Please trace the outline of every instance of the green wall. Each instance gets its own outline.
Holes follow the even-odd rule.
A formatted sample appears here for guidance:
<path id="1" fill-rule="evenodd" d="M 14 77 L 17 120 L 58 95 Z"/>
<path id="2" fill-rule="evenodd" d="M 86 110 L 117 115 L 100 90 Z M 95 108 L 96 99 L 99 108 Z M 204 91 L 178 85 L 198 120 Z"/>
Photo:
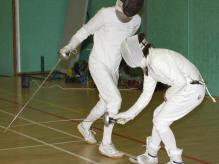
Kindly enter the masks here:
<path id="1" fill-rule="evenodd" d="M 161 47 L 170 48 L 176 50 L 177 50 L 182 53 L 187 54 L 188 52 L 187 46 L 188 34 L 187 36 L 188 28 L 188 20 L 187 22 L 188 15 L 187 4 L 187 0 L 148 0 L 147 9 L 148 13 L 147 22 L 148 20 L 147 27 L 147 35 L 149 40 L 153 43 L 155 47 Z"/>
<path id="2" fill-rule="evenodd" d="M 189 25 L 190 29 L 189 33 L 190 39 L 189 37 L 190 46 L 189 48 L 192 61 L 199 67 L 201 72 L 202 72 L 203 76 L 207 82 L 208 87 L 213 94 L 219 96 L 219 72 L 218 74 L 219 66 L 219 0 L 190 0 L 189 8 L 190 10 L 190 16 Z"/>
<path id="3" fill-rule="evenodd" d="M 153 43 L 155 47 L 160 47 L 172 49 L 184 54 L 187 58 L 195 64 L 199 69 L 207 83 L 209 89 L 213 95 L 219 95 L 219 75 L 217 72 L 219 69 L 219 45 L 218 47 L 219 39 L 219 0 L 147 0 L 147 35 L 149 40 Z"/>
<path id="4" fill-rule="evenodd" d="M 117 0 L 89 0 L 88 9 L 88 13 L 90 17 L 94 16 L 99 9 L 103 7 L 107 7 L 115 5 L 116 1 Z"/>
<path id="5" fill-rule="evenodd" d="M 45 70 L 49 70 L 54 65 L 57 60 L 57 52 L 60 47 L 63 34 L 64 24 L 67 8 L 68 0 L 20 0 L 20 26 L 21 48 L 21 72 L 35 72 L 40 70 L 40 57 L 44 55 L 45 61 Z"/>
<path id="6" fill-rule="evenodd" d="M 207 82 L 209 88 L 213 95 L 219 95 L 219 75 L 217 71 L 219 68 L 219 45 L 218 47 L 219 39 L 219 0 L 147 0 L 147 18 L 142 20 L 146 22 L 148 39 L 157 47 L 169 48 L 184 54 L 188 58 L 199 68 Z M 20 21 L 21 53 L 21 72 L 35 72 L 40 70 L 40 57 L 45 56 L 45 70 L 49 70 L 55 63 L 57 59 L 57 52 L 60 47 L 63 34 L 64 25 L 68 2 L 68 0 L 20 0 Z M 13 50 L 12 7 L 12 0 L 0 0 L 0 75 L 13 75 Z M 92 17 L 102 6 L 111 6 L 115 4 L 116 0 L 109 0 L 105 1 L 101 0 L 89 0 L 88 13 L 89 17 Z"/>
<path id="7" fill-rule="evenodd" d="M 6 75 L 10 76 L 13 75 L 13 33 L 12 14 L 12 1 L 10 0 L 0 0 L 0 75 Z"/>

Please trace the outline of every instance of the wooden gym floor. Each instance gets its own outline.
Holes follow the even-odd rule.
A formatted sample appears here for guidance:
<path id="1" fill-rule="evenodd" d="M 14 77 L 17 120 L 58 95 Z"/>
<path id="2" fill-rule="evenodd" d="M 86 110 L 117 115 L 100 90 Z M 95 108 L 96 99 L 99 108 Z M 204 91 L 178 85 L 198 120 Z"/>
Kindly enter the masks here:
<path id="1" fill-rule="evenodd" d="M 19 79 L 4 77 L 0 77 L 0 164 L 80 164 L 92 163 L 111 164 L 129 164 L 128 156 L 134 156 L 143 153 L 145 148 L 143 146 L 146 136 L 149 136 L 152 128 L 152 116 L 154 108 L 161 103 L 164 92 L 155 92 L 152 100 L 147 108 L 136 119 L 124 126 L 116 125 L 114 130 L 113 141 L 118 149 L 126 153 L 126 156 L 122 159 L 110 159 L 100 155 L 98 151 L 98 145 L 89 145 L 85 143 L 77 130 L 77 125 L 80 121 L 75 119 L 80 119 L 85 117 L 98 100 L 98 92 L 94 89 L 75 89 L 63 90 L 57 87 L 51 88 L 43 88 L 40 91 L 18 119 L 13 124 L 11 128 L 5 133 L 3 132 L 13 118 L 35 90 L 37 86 L 32 80 L 30 89 L 21 89 Z M 190 114 L 184 118 L 174 123 L 172 127 L 176 136 L 178 147 L 184 149 L 183 158 L 186 164 L 219 164 L 219 103 L 213 104 L 207 96 L 203 103 Z M 121 90 L 123 101 L 121 111 L 125 110 L 135 102 L 141 91 L 131 90 Z M 98 120 L 93 127 L 96 132 L 96 136 L 99 142 L 101 141 L 103 126 L 102 120 Z M 163 164 L 167 162 L 169 158 L 163 148 L 159 153 L 159 163 Z M 47 82 L 46 87 L 56 84 L 71 88 L 76 86 L 72 84 L 66 84 L 63 81 Z"/>

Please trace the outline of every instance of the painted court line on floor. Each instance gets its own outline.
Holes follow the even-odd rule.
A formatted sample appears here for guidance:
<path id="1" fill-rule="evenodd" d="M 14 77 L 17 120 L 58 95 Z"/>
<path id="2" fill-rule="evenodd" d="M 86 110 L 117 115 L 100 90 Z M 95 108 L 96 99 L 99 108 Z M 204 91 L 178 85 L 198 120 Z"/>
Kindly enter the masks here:
<path id="1" fill-rule="evenodd" d="M 42 144 L 46 146 L 48 146 L 55 149 L 68 154 L 81 159 L 88 162 L 95 164 L 99 163 L 97 162 L 92 160 L 85 157 L 69 151 L 62 148 L 56 146 L 52 144 L 48 143 L 36 138 L 25 134 L 17 131 L 16 130 L 8 129 L 8 131 L 12 132 L 19 135 L 32 140 Z M 0 125 L 0 128 L 5 129 L 7 128 L 5 127 Z"/>
<path id="2" fill-rule="evenodd" d="M 126 136 L 121 134 L 115 133 L 113 133 L 114 135 L 119 136 L 126 139 L 134 141 L 138 143 L 145 144 L 145 141 L 138 140 L 138 139 Z M 198 159 L 198 158 L 186 155 L 183 155 L 183 157 L 184 157 L 191 160 L 198 162 L 202 164 L 210 164 L 210 162 L 205 161 Z M 41 112 L 47 114 L 54 116 L 59 118 L 66 119 L 65 117 L 57 115 L 53 113 L 48 112 L 40 110 L 41 109 L 34 108 L 30 106 L 28 106 L 30 109 Z M 12 100 L 8 100 L 3 98 L 0 98 L 0 99 L 11 103 L 19 104 L 21 104 L 17 102 Z M 94 126 L 94 129 L 101 131 L 103 130 L 99 128 L 95 128 Z M 75 122 L 74 120 L 73 122 Z M 128 155 L 129 157 L 129 154 Z"/>
<path id="3" fill-rule="evenodd" d="M 17 117 L 19 118 L 26 121 L 39 126 L 42 127 L 55 131 L 66 135 L 69 136 L 74 137 L 78 139 L 82 139 L 84 138 L 68 133 L 63 131 L 49 126 L 47 126 L 43 124 L 41 124 L 37 122 L 21 117 Z M 2 110 L 0 108 L 0 112 L 8 115 L 12 116 L 12 117 L 16 115 Z"/>
<path id="4" fill-rule="evenodd" d="M 40 144 L 38 145 L 27 146 L 13 147 L 0 149 L 0 151 L 17 150 L 18 149 L 27 149 L 40 147 L 44 147 L 46 145 Z M 85 141 L 83 140 L 79 140 L 77 141 L 67 141 L 63 142 L 51 143 L 49 144 L 56 145 L 60 145 L 72 143 L 77 143 Z"/>
<path id="5" fill-rule="evenodd" d="M 72 108 L 69 108 L 57 105 L 58 104 L 51 103 L 47 101 L 42 101 L 44 100 L 37 99 L 37 97 L 32 101 L 43 103 L 50 106 L 56 107 L 60 109 L 69 110 L 67 111 L 72 111 Z M 1 89 L 0 92 L 4 92 L 2 93 L 9 95 L 13 95 L 14 97 L 15 93 L 14 95 L 13 92 L 11 92 L 4 90 Z M 76 109 L 73 110 L 75 113 L 82 114 L 84 113 L 79 111 L 81 110 Z M 23 106 L 25 102 L 25 99 L 24 102 L 18 103 L 16 104 L 18 105 Z M 18 93 L 19 94 L 16 94 L 16 97 L 22 98 L 22 95 Z"/>
<path id="6" fill-rule="evenodd" d="M 53 130 L 60 133 L 73 137 L 83 140 L 84 140 L 83 138 L 78 136 L 74 135 L 71 134 L 58 129 L 47 126 L 31 120 L 21 117 L 17 117 L 24 120 L 28 122 L 32 122 L 31 123 L 42 127 L 47 128 L 51 130 Z M 16 115 L 2 110 L 0 108 L 0 112 L 11 116 L 15 116 Z M 129 157 L 133 157 L 135 155 L 128 154 L 130 153 L 122 152 L 123 153 L 127 156 Z M 99 145 L 98 143 L 97 145 Z"/>
<path id="7" fill-rule="evenodd" d="M 81 120 L 83 119 L 58 119 L 60 120 L 48 121 L 43 122 L 39 122 L 37 123 L 44 124 L 54 123 L 63 122 L 68 122 Z M 31 123 L 25 123 L 27 124 L 23 123 L 25 124 L 20 124 L 12 126 L 10 127 L 21 127 L 33 125 L 35 124 Z"/>

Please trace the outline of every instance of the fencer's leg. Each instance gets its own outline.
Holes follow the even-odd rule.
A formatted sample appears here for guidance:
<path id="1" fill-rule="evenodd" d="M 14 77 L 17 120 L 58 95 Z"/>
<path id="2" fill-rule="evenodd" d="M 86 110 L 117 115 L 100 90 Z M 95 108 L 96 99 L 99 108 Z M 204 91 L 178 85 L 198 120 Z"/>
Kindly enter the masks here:
<path id="1" fill-rule="evenodd" d="M 112 142 L 112 133 L 114 125 L 115 124 L 111 124 L 108 126 L 104 126 L 103 138 L 101 143 L 99 147 L 99 150 L 102 155 L 112 158 L 121 158 L 125 155 L 124 154 L 116 149 Z"/>
<path id="2" fill-rule="evenodd" d="M 173 95 L 164 103 L 164 105 L 157 115 L 153 118 L 153 123 L 157 130 L 162 140 L 165 145 L 165 147 L 170 158 L 170 162 L 168 163 L 179 163 L 179 164 L 183 163 L 182 156 L 182 150 L 178 149 L 176 145 L 176 142 L 175 137 L 171 129 L 170 130 L 170 125 L 175 121 L 183 117 L 193 110 L 196 106 L 200 104 L 205 94 L 205 90 L 204 86 L 200 85 L 188 85 L 185 89 L 180 91 L 180 92 Z M 202 97 L 201 99 L 198 97 Z"/>
<path id="3" fill-rule="evenodd" d="M 112 135 L 111 135 L 113 130 L 114 124 L 111 124 L 107 126 L 104 126 L 104 130 L 103 134 L 102 143 L 105 145 L 111 144 L 112 142 Z"/>
<path id="4" fill-rule="evenodd" d="M 99 149 L 100 153 L 108 157 L 115 158 L 121 158 L 125 155 L 122 152 L 118 151 L 112 143 L 112 133 L 114 125 L 115 124 L 111 124 L 108 126 L 104 126 L 104 129 L 102 142 L 99 147 Z M 121 99 L 120 94 L 119 95 L 116 99 L 108 104 L 107 106 L 111 108 L 108 110 L 110 118 L 111 117 L 113 117 L 117 112 L 118 114 L 118 110 L 109 110 L 112 109 L 119 109 L 121 105 Z"/>
<path id="5" fill-rule="evenodd" d="M 107 127 L 108 126 L 104 126 L 103 140 L 102 141 L 99 147 L 99 150 L 102 155 L 112 158 L 122 158 L 124 154 L 116 149 L 114 145 L 112 144 L 112 140 L 111 138 L 114 125 L 115 124 L 111 124 Z"/>
<path id="6" fill-rule="evenodd" d="M 96 140 L 92 130 L 90 130 L 90 128 L 94 121 L 95 121 L 101 117 L 105 112 L 106 110 L 106 105 L 105 103 L 101 98 L 91 111 L 90 113 L 85 120 L 81 122 L 78 126 L 78 129 L 81 134 L 84 138 L 86 142 L 90 144 L 94 144 L 97 143 L 97 140 Z"/>
<path id="7" fill-rule="evenodd" d="M 82 136 L 83 136 L 85 141 L 87 142 L 85 143 L 92 144 L 96 144 L 97 142 L 96 138 L 95 140 L 94 132 L 92 130 L 88 129 L 87 130 L 84 126 L 82 121 L 79 125 L 78 123 L 77 129 L 78 127 L 78 130 Z"/>
<path id="8" fill-rule="evenodd" d="M 159 133 L 162 140 L 164 144 L 170 158 L 171 162 L 178 163 L 180 164 L 183 163 L 182 156 L 181 157 L 182 151 L 183 150 L 178 149 L 176 145 L 176 142 L 175 137 L 171 129 L 170 130 L 170 126 L 172 122 L 165 121 L 161 120 L 153 119 L 154 125 Z M 175 155 L 176 154 L 178 155 Z"/>
<path id="9" fill-rule="evenodd" d="M 115 158 L 121 158 L 125 155 L 124 154 L 116 149 L 112 142 L 112 133 L 114 125 L 115 124 L 111 124 L 108 126 L 104 126 L 104 129 L 102 142 L 99 147 L 99 149 L 100 153 L 108 157 Z M 115 84 L 115 81 L 112 80 L 111 83 L 112 81 L 110 88 L 111 88 L 110 93 L 107 97 L 107 112 L 108 112 L 110 117 L 112 117 L 117 114 L 121 106 L 121 103 L 122 101 L 120 93 Z"/>
<path id="10" fill-rule="evenodd" d="M 89 60 L 89 64 L 90 72 L 99 92 L 100 96 L 103 98 L 107 105 L 107 111 L 109 114 L 116 114 L 120 108 L 121 104 L 121 96 L 119 91 L 117 87 L 118 77 L 118 70 L 112 70 L 106 66 L 94 60 Z M 119 152 L 114 146 L 112 143 L 111 134 L 112 136 L 113 125 L 104 128 L 102 143 L 100 144 L 99 149 L 100 153 L 108 157 L 115 158 L 121 158 L 123 155 L 123 153 Z"/>
<path id="11" fill-rule="evenodd" d="M 167 151 L 170 158 L 170 161 L 166 164 L 183 164 L 182 159 L 182 151 L 184 150 L 180 149 L 175 150 L 169 151 L 167 149 Z M 177 161 L 181 161 L 182 162 L 177 162 Z"/>
<path id="12" fill-rule="evenodd" d="M 175 137 L 172 131 L 169 126 L 170 126 L 171 123 L 166 121 L 155 120 L 154 123 L 155 126 L 160 135 L 161 138 L 165 145 L 169 150 L 173 150 L 177 149 Z"/>
<path id="13" fill-rule="evenodd" d="M 112 97 L 111 99 L 107 105 L 107 112 L 109 113 L 109 117 L 114 117 L 118 112 L 121 106 L 121 102 L 122 102 L 120 94 L 118 93 L 119 94 L 115 94 L 113 99 Z M 103 136 L 102 143 L 106 145 L 107 144 L 111 144 L 112 142 L 112 137 L 111 139 L 112 132 L 114 125 L 115 124 L 111 124 L 111 126 L 104 126 L 104 131 Z"/>
<path id="14" fill-rule="evenodd" d="M 102 98 L 100 98 L 96 105 L 93 108 L 90 112 L 89 114 L 83 122 L 83 124 L 86 129 L 90 129 L 90 128 L 93 123 L 94 122 L 99 119 L 99 118 L 103 116 L 103 115 L 106 111 L 106 104 Z"/>
<path id="15" fill-rule="evenodd" d="M 151 138 L 151 144 L 155 146 L 155 147 L 159 147 L 161 142 L 161 138 L 160 135 L 155 127 L 156 126 L 153 126 Z M 150 152 L 150 153 L 154 154 L 152 153 L 158 153 L 156 152 Z"/>
<path id="16" fill-rule="evenodd" d="M 152 139 L 151 141 L 152 137 L 150 135 L 148 138 L 147 136 L 146 143 L 146 150 L 144 154 L 137 156 L 137 162 L 140 164 L 158 164 L 158 159 L 157 154 L 160 148 L 160 145 L 153 145 L 152 141 L 151 143 Z"/>
<path id="17" fill-rule="evenodd" d="M 151 145 L 154 145 L 156 147 L 160 147 L 161 139 L 160 135 L 155 126 L 153 126 L 151 138 L 150 142 L 151 140 Z M 154 112 L 153 117 L 155 118 L 158 114 L 159 116 L 160 111 L 161 111 L 165 104 L 163 102 L 162 104 L 158 106 Z M 152 150 L 150 151 L 149 149 L 149 153 L 150 153 L 155 156 L 157 155 L 157 152 L 153 152 Z"/>
<path id="18" fill-rule="evenodd" d="M 91 111 L 90 113 L 85 120 L 78 125 L 78 129 L 81 134 L 84 138 L 87 143 L 91 144 L 95 144 L 97 142 L 93 133 L 94 132 L 90 130 L 90 128 L 94 121 L 95 121 L 101 117 L 104 113 L 106 110 L 106 105 L 104 101 L 100 98 L 100 100 L 98 102 Z"/>
<path id="19" fill-rule="evenodd" d="M 147 137 L 146 144 L 146 149 L 145 153 L 137 157 L 138 163 L 157 164 L 158 163 L 158 159 L 157 155 L 160 148 L 161 138 L 156 128 L 154 127 L 156 126 L 153 126 L 152 133 L 151 137 Z M 162 109 L 162 107 L 165 105 L 163 104 L 162 104 L 158 106 L 154 112 L 153 116 L 156 117 Z"/>

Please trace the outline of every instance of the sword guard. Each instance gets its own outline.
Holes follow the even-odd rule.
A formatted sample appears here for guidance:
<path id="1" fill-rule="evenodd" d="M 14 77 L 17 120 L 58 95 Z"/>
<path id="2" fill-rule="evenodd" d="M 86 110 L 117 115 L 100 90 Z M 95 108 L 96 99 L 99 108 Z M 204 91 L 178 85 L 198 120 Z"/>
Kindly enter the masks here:
<path id="1" fill-rule="evenodd" d="M 110 117 L 108 112 L 105 112 L 104 115 L 103 121 L 104 119 L 104 125 L 108 127 L 110 124 L 118 122 L 117 121 L 117 120 L 111 117 Z"/>

